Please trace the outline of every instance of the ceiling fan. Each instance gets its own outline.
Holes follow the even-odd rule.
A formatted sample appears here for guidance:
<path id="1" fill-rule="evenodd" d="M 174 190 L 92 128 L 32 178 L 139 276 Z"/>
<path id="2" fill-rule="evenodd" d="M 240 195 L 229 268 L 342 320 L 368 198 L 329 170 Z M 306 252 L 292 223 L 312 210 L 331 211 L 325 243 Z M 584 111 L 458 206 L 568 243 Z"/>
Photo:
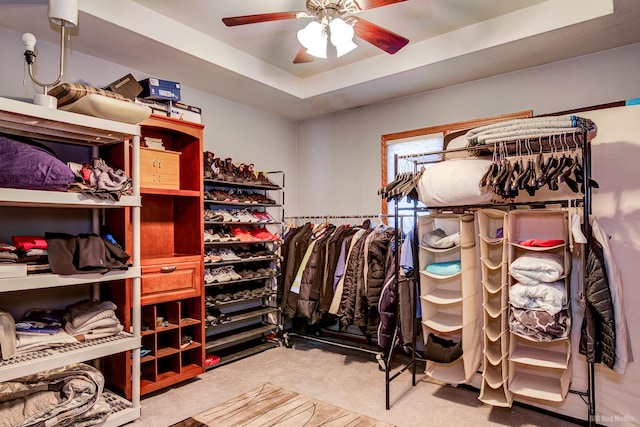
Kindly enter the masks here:
<path id="1" fill-rule="evenodd" d="M 408 0 L 306 0 L 307 11 L 301 11 L 281 12 L 228 17 L 222 19 L 225 25 L 234 26 L 281 20 L 309 18 L 313 20 L 303 29 L 298 32 L 298 39 L 302 45 L 294 59 L 293 63 L 304 63 L 313 61 L 315 57 L 326 58 L 327 39 L 330 39 L 332 44 L 336 47 L 337 56 L 341 56 L 357 47 L 352 39 L 356 36 L 392 55 L 409 43 L 408 39 L 391 31 L 353 15 L 366 10 L 403 2 Z"/>

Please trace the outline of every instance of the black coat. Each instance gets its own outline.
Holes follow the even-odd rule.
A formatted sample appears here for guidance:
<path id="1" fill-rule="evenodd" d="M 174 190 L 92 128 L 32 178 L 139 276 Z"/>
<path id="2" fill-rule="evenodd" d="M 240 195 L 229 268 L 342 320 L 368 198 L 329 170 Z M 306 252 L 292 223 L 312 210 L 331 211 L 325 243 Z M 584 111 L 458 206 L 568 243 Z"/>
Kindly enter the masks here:
<path id="1" fill-rule="evenodd" d="M 589 245 L 589 252 L 585 269 L 586 273 L 583 296 L 585 307 L 585 315 L 583 319 L 579 349 L 580 354 L 585 355 L 587 362 L 596 363 L 603 363 L 612 370 L 615 362 L 615 347 L 616 341 L 614 312 L 611 294 L 606 272 L 602 247 L 592 236 Z"/>

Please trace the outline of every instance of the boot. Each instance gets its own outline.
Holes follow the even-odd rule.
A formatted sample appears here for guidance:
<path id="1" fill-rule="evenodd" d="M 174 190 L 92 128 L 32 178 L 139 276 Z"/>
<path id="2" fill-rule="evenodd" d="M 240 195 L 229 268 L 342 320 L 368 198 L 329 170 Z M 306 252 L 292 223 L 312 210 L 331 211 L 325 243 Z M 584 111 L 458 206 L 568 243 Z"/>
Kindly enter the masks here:
<path id="1" fill-rule="evenodd" d="M 224 162 L 223 171 L 223 178 L 226 182 L 227 181 L 233 182 L 234 180 L 232 158 L 226 158 Z"/>
<path id="2" fill-rule="evenodd" d="M 247 167 L 247 174 L 250 182 L 254 183 L 257 182 L 257 177 L 255 172 L 253 168 L 254 168 L 254 164 L 249 164 Z"/>
<path id="3" fill-rule="evenodd" d="M 244 170 L 244 164 L 242 163 L 237 166 L 234 165 L 234 181 L 237 182 L 242 183 L 244 179 L 243 180 Z"/>
<path id="4" fill-rule="evenodd" d="M 203 160 L 204 178 L 207 179 L 212 179 L 213 177 L 213 165 L 214 153 L 207 151 L 206 150 L 203 154 Z"/>
<path id="5" fill-rule="evenodd" d="M 219 158 L 214 158 L 213 163 L 212 169 L 213 179 L 219 180 L 223 178 L 220 177 L 221 173 L 221 159 Z"/>

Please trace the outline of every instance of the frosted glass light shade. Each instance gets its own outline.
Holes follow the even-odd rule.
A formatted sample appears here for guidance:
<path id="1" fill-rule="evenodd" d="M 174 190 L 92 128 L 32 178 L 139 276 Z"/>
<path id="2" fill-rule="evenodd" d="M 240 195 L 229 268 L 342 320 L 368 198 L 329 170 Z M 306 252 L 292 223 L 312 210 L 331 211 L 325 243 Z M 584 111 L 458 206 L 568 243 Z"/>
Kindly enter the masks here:
<path id="1" fill-rule="evenodd" d="M 48 14 L 50 21 L 56 25 L 68 27 L 76 27 L 78 22 L 78 0 L 49 0 Z"/>
<path id="2" fill-rule="evenodd" d="M 326 47 L 327 49 L 327 36 L 324 30 L 322 23 L 315 21 L 311 21 L 306 27 L 298 31 L 297 36 L 298 40 L 306 49 L 308 54 L 321 58 L 327 58 Z"/>
<path id="3" fill-rule="evenodd" d="M 335 18 L 330 22 L 331 42 L 336 48 L 337 56 L 340 57 L 358 47 L 353 41 L 354 31 L 353 27 L 340 18 Z"/>

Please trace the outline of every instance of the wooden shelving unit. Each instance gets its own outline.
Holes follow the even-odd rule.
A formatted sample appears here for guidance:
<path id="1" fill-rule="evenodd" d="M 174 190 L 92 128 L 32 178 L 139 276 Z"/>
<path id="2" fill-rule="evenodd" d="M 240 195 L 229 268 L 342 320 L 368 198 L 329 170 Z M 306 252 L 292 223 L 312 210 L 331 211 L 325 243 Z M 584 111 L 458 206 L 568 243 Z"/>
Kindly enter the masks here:
<path id="1" fill-rule="evenodd" d="M 128 283 L 129 305 L 125 308 L 119 306 L 118 318 L 125 327 L 124 332 L 114 336 L 66 345 L 58 348 L 20 354 L 8 360 L 0 360 L 0 381 L 5 381 L 74 363 L 88 362 L 107 357 L 119 357 L 128 359 L 128 371 L 132 373 L 119 385 L 121 390 L 127 390 L 126 399 L 106 390 L 104 394 L 108 402 L 116 402 L 114 411 L 103 425 L 114 426 L 126 424 L 140 417 L 139 373 L 140 369 L 140 273 L 140 235 L 139 212 L 141 204 L 139 185 L 139 168 L 126 167 L 133 182 L 133 195 L 121 197 L 119 201 L 99 200 L 77 193 L 0 188 L 0 209 L 10 208 L 24 211 L 25 228 L 38 235 L 49 219 L 52 224 L 57 220 L 52 215 L 52 208 L 89 212 L 88 217 L 98 218 L 101 213 L 110 213 L 104 217 L 126 217 L 130 219 L 129 227 L 120 234 L 128 242 L 126 250 L 132 257 L 132 265 L 128 270 L 103 274 L 78 274 L 74 275 L 36 274 L 14 279 L 0 279 L 0 293 L 24 292 L 35 306 L 42 304 L 55 289 L 75 287 L 81 295 L 89 291 L 96 297 L 109 297 L 96 291 L 97 287 L 117 289 L 120 283 Z M 93 147 L 94 152 L 109 152 L 118 160 L 113 165 L 124 169 L 123 158 L 138 159 L 140 127 L 68 112 L 49 109 L 0 97 L 0 131 L 6 134 L 21 136 L 73 146 Z M 98 222 L 78 222 L 78 232 L 101 232 Z M 41 213 L 35 222 L 27 213 L 34 209 Z M 5 229 L 0 240 L 10 239 L 12 230 Z M 10 312 L 13 307 L 2 306 Z"/>
<path id="2" fill-rule="evenodd" d="M 153 115 L 140 124 L 143 144 L 145 136 L 162 139 L 165 150 L 146 150 L 141 159 L 142 185 L 140 189 L 142 206 L 140 214 L 141 264 L 142 349 L 151 352 L 141 360 L 140 391 L 142 395 L 159 390 L 198 375 L 204 371 L 203 274 L 203 180 L 202 151 L 203 125 L 160 116 Z M 128 359 L 114 357 L 106 363 L 112 378 L 117 378 L 116 385 L 128 383 Z M 111 220 L 120 227 L 112 231 L 116 235 L 125 233 L 130 224 L 130 218 L 120 217 Z M 128 306 L 132 303 L 128 285 L 124 283 L 120 304 Z M 180 345 L 185 337 L 191 337 L 189 345 Z"/>

